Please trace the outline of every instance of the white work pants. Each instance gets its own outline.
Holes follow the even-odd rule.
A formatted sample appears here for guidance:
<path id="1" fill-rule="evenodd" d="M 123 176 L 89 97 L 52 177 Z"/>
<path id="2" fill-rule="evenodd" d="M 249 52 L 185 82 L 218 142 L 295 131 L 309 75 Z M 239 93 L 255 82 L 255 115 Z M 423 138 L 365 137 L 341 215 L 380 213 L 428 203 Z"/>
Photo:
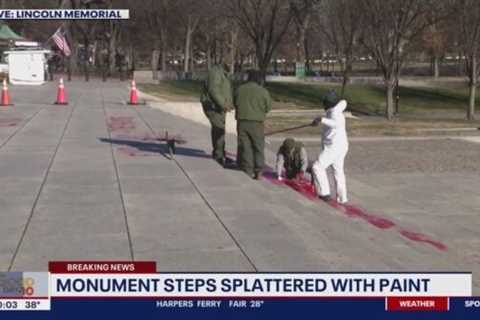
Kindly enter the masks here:
<path id="1" fill-rule="evenodd" d="M 327 173 L 327 169 L 331 166 L 333 167 L 334 176 L 336 185 L 337 201 L 340 203 L 345 203 L 348 201 L 347 194 L 346 180 L 344 170 L 344 159 L 348 151 L 348 145 L 340 147 L 325 146 L 323 151 L 320 154 L 318 160 L 314 163 L 312 168 L 314 181 L 318 195 L 323 196 L 330 195 L 330 186 Z"/>

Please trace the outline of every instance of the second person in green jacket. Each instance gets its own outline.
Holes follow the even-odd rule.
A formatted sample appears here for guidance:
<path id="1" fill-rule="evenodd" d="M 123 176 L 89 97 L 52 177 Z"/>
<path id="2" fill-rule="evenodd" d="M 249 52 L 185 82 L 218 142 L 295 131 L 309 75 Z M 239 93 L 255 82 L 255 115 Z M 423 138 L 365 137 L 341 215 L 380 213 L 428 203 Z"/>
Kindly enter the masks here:
<path id="1" fill-rule="evenodd" d="M 259 179 L 263 170 L 264 164 L 264 147 L 265 143 L 264 126 L 266 115 L 271 109 L 272 104 L 270 95 L 268 91 L 260 85 L 262 77 L 258 71 L 254 70 L 249 72 L 248 78 L 248 82 L 239 87 L 234 96 L 234 102 L 236 110 L 236 114 L 238 135 L 238 163 L 241 169 L 254 179 Z"/>

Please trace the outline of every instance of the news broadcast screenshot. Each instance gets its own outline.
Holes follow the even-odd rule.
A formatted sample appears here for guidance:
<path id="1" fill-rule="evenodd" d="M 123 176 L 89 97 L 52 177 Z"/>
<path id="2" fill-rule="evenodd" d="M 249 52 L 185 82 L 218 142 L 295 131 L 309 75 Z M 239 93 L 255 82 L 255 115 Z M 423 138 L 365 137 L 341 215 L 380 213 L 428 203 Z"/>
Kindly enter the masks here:
<path id="1" fill-rule="evenodd" d="M 0 0 L 0 320 L 105 319 L 231 320 L 240 319 L 373 319 L 480 320 L 480 125 L 478 84 L 480 72 L 480 0 Z"/>

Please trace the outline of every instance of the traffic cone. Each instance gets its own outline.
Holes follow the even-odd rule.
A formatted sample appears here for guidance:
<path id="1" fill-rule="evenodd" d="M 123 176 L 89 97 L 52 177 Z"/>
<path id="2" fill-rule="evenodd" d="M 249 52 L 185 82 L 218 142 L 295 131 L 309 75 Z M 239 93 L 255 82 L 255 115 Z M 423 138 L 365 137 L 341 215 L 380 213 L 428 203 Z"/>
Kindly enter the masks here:
<path id="1" fill-rule="evenodd" d="M 130 105 L 137 105 L 139 104 L 138 100 L 138 96 L 137 91 L 135 80 L 132 80 L 131 84 L 130 95 L 130 101 L 127 103 Z"/>
<path id="2" fill-rule="evenodd" d="M 3 82 L 2 92 L 1 99 L 1 106 L 9 106 L 13 105 L 10 103 L 10 97 L 8 88 L 6 79 L 4 79 Z"/>
<path id="3" fill-rule="evenodd" d="M 68 105 L 68 103 L 66 100 L 65 88 L 64 85 L 63 78 L 60 78 L 59 83 L 57 94 L 57 99 L 55 103 L 57 105 Z"/>

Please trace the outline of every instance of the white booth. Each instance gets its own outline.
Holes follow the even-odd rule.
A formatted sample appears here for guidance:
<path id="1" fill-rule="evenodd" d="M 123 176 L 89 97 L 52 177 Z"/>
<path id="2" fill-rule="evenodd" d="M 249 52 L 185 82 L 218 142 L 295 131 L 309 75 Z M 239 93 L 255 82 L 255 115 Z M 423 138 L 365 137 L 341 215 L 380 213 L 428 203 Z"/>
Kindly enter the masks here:
<path id="1" fill-rule="evenodd" d="M 42 85 L 45 81 L 46 62 L 47 62 L 46 56 L 50 51 L 42 49 L 35 49 L 30 49 L 18 50 L 4 51 L 8 65 L 8 70 L 9 82 L 13 84 L 30 85 Z"/>

